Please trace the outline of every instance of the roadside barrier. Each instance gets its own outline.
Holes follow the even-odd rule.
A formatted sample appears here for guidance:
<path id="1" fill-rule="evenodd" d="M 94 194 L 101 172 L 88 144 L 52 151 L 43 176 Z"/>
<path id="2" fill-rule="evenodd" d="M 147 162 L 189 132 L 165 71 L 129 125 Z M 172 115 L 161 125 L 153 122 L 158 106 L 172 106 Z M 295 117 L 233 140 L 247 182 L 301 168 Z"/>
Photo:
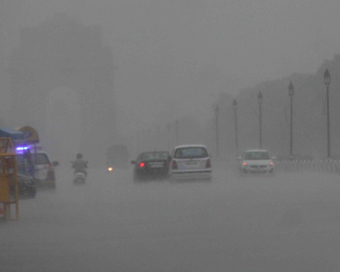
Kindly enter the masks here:
<path id="1" fill-rule="evenodd" d="M 321 172 L 336 173 L 340 173 L 340 160 L 328 159 L 324 159 L 326 160 L 276 160 L 275 162 L 275 166 L 277 171 L 297 172 L 310 171 Z"/>

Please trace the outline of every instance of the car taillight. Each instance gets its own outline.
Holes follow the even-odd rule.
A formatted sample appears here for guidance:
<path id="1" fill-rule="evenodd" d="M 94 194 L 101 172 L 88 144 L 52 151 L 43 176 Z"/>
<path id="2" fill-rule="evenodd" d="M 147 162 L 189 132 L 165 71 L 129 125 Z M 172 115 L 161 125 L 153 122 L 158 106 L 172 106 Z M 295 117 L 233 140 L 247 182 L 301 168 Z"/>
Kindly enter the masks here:
<path id="1" fill-rule="evenodd" d="M 243 162 L 243 166 L 247 165 L 247 163 L 245 162 Z"/>
<path id="2" fill-rule="evenodd" d="M 271 165 L 274 165 L 274 163 L 272 162 L 268 163 Z"/>
<path id="3" fill-rule="evenodd" d="M 178 169 L 178 166 L 176 161 L 172 161 L 172 169 Z"/>
<path id="4" fill-rule="evenodd" d="M 142 168 L 146 165 L 144 164 L 146 163 L 142 162 L 138 165 Z"/>
<path id="5" fill-rule="evenodd" d="M 209 158 L 206 162 L 206 168 L 211 168 L 211 162 Z"/>

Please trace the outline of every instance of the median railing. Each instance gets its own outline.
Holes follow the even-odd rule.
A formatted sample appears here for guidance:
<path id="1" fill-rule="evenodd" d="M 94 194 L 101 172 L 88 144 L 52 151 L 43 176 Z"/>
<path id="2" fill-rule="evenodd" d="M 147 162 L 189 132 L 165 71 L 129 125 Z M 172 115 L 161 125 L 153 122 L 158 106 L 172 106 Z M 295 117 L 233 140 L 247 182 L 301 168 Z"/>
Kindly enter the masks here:
<path id="1" fill-rule="evenodd" d="M 275 167 L 277 171 L 298 172 L 308 171 L 323 172 L 336 173 L 340 173 L 340 160 L 328 159 L 324 159 L 326 160 L 276 160 L 275 163 Z"/>

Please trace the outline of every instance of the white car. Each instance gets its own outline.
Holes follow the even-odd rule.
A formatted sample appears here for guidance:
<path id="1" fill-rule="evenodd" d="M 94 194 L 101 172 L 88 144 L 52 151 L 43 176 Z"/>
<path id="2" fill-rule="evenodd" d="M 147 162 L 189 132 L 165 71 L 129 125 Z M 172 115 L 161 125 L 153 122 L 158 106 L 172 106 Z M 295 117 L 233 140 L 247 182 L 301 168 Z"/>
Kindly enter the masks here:
<path id="1" fill-rule="evenodd" d="M 34 180 L 37 187 L 47 187 L 54 188 L 56 187 L 55 172 L 55 168 L 58 164 L 58 162 L 51 162 L 51 161 L 47 152 L 40 150 L 36 151 L 32 151 L 31 154 L 31 160 L 34 166 L 34 174 L 32 174 Z M 17 155 L 18 164 L 23 166 L 21 167 L 26 168 L 27 162 L 27 160 L 22 152 Z"/>
<path id="2" fill-rule="evenodd" d="M 252 150 L 247 150 L 243 152 L 242 157 L 238 158 L 240 162 L 239 170 L 241 175 L 250 174 L 261 174 L 274 175 L 274 173 L 275 165 L 273 161 L 275 157 L 271 158 L 268 151 L 267 150 L 259 149 L 254 149 Z"/>
<path id="3" fill-rule="evenodd" d="M 170 165 L 170 174 L 172 178 L 177 180 L 182 179 L 204 179 L 211 180 L 212 174 L 212 169 L 211 160 L 208 152 L 206 146 L 202 145 L 181 145 L 175 147 L 172 153 L 172 159 Z"/>

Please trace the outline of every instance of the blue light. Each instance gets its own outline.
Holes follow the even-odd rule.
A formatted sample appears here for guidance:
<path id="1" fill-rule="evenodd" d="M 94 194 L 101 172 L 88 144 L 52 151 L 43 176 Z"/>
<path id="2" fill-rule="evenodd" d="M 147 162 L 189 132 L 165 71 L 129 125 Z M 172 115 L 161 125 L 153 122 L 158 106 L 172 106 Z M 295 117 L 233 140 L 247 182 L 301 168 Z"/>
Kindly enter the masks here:
<path id="1" fill-rule="evenodd" d="M 19 151 L 27 150 L 30 148 L 26 147 L 17 147 L 16 150 Z"/>

